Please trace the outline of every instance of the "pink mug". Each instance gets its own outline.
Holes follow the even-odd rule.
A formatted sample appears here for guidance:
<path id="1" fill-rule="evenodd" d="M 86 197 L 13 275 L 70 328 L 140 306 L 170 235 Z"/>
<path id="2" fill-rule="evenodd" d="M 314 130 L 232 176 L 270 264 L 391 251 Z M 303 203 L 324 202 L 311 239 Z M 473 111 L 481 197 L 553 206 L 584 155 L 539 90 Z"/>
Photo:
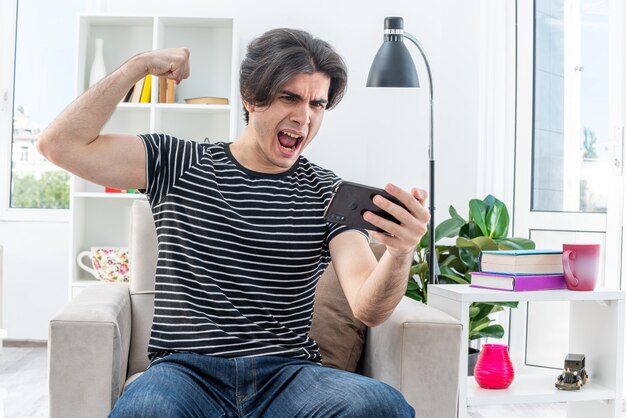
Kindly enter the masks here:
<path id="1" fill-rule="evenodd" d="M 563 266 L 563 270 L 568 290 L 587 291 L 593 291 L 596 285 L 600 260 L 600 244 L 563 244 L 563 252 L 562 256 Z"/>

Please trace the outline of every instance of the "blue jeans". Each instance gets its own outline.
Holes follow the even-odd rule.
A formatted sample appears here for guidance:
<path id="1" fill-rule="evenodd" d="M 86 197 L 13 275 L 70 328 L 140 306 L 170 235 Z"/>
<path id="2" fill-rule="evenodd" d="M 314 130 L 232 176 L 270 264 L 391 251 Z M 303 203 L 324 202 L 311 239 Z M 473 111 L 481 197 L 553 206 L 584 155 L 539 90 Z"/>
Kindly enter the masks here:
<path id="1" fill-rule="evenodd" d="M 128 386 L 115 405 L 109 417 L 155 417 L 164 418 L 187 417 L 354 417 L 414 417 L 414 410 L 397 390 L 383 383 L 361 375 L 324 367 L 310 361 L 273 356 L 246 358 L 221 358 L 189 353 L 174 353 L 153 362 L 146 372 Z"/>

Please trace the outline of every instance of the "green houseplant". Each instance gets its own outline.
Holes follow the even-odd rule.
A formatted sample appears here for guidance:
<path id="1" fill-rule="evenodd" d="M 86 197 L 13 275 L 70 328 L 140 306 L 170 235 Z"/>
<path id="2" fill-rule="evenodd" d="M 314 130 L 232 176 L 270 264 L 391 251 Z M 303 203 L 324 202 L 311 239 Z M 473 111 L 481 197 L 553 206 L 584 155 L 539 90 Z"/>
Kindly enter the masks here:
<path id="1" fill-rule="evenodd" d="M 452 205 L 449 209 L 450 217 L 435 227 L 435 244 L 444 238 L 456 238 L 454 245 L 436 245 L 436 256 L 440 270 L 438 276 L 439 283 L 447 283 L 470 284 L 470 272 L 479 270 L 479 255 L 482 250 L 535 249 L 534 241 L 523 238 L 508 237 L 510 218 L 506 205 L 490 194 L 483 199 L 472 199 L 469 203 L 469 213 L 467 218 L 462 218 Z M 493 319 L 488 315 L 501 311 L 506 307 L 516 307 L 518 302 L 507 302 L 479 303 L 475 302 L 470 306 L 469 337 L 470 341 L 485 337 L 500 338 L 504 335 L 504 328 L 499 324 L 493 324 Z M 426 303 L 429 272 L 426 254 L 430 231 L 427 232 L 417 247 L 415 260 L 411 268 L 406 296 Z"/>

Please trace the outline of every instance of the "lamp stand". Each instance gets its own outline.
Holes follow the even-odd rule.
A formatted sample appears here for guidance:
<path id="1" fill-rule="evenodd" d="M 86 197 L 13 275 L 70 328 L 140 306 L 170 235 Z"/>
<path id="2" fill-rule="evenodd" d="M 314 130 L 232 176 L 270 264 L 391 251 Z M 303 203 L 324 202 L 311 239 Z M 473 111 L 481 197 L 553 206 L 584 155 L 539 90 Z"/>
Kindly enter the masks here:
<path id="1" fill-rule="evenodd" d="M 429 268 L 429 284 L 438 284 L 439 267 L 436 258 L 435 241 L 435 170 L 434 147 L 434 120 L 433 97 L 433 86 L 430 66 L 424 50 L 416 38 L 407 32 L 402 32 L 403 36 L 412 42 L 418 49 L 422 57 L 426 67 L 429 82 L 430 104 L 429 150 L 429 206 L 430 218 L 429 247 L 427 260 Z"/>

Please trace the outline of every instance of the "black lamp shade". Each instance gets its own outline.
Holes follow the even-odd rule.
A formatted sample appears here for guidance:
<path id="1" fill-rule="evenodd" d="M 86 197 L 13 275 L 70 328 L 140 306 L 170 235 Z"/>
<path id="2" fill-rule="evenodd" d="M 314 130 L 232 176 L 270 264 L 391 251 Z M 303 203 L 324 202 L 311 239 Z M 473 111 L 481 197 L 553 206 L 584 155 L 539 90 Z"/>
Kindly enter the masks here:
<path id="1" fill-rule="evenodd" d="M 419 81 L 415 65 L 408 50 L 405 45 L 400 36 L 385 36 L 385 40 L 378 51 L 370 68 L 367 83 L 367 87 L 419 87 Z"/>

